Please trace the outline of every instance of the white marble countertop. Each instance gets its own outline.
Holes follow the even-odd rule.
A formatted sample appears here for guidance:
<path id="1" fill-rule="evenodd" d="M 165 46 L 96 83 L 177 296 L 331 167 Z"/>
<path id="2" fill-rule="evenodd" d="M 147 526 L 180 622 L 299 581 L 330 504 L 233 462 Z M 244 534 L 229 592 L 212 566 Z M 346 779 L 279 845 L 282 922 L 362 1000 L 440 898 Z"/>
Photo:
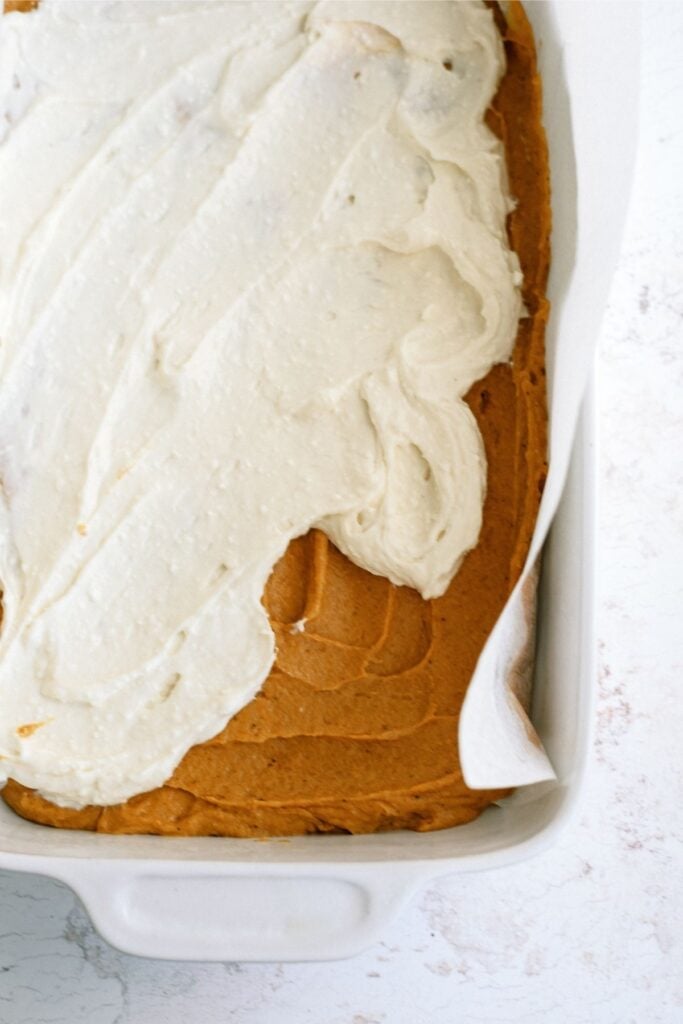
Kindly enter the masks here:
<path id="1" fill-rule="evenodd" d="M 0 1021 L 4 1024 L 224 1024 L 422 1024 L 504 1024 L 680 1024 L 683 1020 L 683 793 L 680 749 L 683 715 L 681 696 L 683 523 L 681 478 L 683 333 L 683 4 L 648 2 L 644 6 L 642 129 L 636 184 L 629 223 L 600 346 L 601 469 L 598 724 L 588 787 L 579 821 L 554 849 L 530 862 L 495 873 L 446 877 L 423 892 L 375 947 L 350 962 L 308 965 L 178 964 L 139 959 L 119 953 L 99 938 L 72 892 L 55 882 L 0 872 Z"/>

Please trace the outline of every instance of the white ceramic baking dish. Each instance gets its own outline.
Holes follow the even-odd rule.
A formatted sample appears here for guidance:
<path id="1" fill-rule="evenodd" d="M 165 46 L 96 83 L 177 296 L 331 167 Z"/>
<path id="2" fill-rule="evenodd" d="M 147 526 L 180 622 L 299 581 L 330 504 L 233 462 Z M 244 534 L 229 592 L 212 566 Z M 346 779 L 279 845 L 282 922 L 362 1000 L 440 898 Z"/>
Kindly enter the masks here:
<path id="1" fill-rule="evenodd" d="M 315 836 L 266 841 L 231 839 L 106 836 L 49 829 L 24 821 L 0 804 L 0 867 L 52 876 L 69 884 L 83 900 L 102 936 L 124 951 L 156 958 L 208 960 L 328 959 L 349 956 L 371 943 L 416 888 L 434 875 L 502 866 L 529 856 L 548 846 L 569 820 L 577 804 L 589 748 L 594 692 L 593 588 L 595 501 L 595 430 L 592 386 L 582 407 L 565 491 L 545 549 L 540 593 L 539 644 L 535 675 L 534 722 L 557 771 L 557 781 L 524 788 L 467 826 L 429 834 L 395 833 L 367 836 Z M 554 309 L 549 329 L 549 359 L 562 332 L 584 331 L 595 337 L 617 253 L 629 186 L 637 107 L 638 9 L 632 4 L 549 2 L 526 4 L 535 29 L 544 84 L 554 198 L 554 260 L 549 290 Z"/>

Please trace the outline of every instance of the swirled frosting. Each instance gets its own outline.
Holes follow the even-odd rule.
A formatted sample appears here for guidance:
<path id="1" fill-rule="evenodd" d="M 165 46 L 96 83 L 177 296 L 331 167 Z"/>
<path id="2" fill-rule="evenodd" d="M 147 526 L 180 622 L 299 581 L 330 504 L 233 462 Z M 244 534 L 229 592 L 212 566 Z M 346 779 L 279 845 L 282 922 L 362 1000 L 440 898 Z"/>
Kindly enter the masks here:
<path id="1" fill-rule="evenodd" d="M 62 805 L 111 804 L 163 783 L 189 747 L 216 734 L 256 693 L 274 661 L 274 637 L 260 599 L 269 574 L 291 539 L 318 525 L 357 565 L 432 597 L 442 594 L 478 537 L 487 471 L 478 427 L 461 396 L 496 363 L 509 359 L 521 310 L 519 265 L 507 242 L 505 220 L 510 209 L 501 146 L 482 120 L 503 69 L 503 52 L 490 12 L 480 3 L 362 3 L 43 3 L 31 14 L 5 16 L 0 22 L 0 239 L 0 565 L 4 610 L 0 647 L 0 770 Z"/>

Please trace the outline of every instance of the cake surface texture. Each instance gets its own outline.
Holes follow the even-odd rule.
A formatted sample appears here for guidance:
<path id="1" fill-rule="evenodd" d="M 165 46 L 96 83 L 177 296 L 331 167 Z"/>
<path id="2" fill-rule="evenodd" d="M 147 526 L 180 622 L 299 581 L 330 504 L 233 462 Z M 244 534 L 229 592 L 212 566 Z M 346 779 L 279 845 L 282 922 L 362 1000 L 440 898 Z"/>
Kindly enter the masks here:
<path id="1" fill-rule="evenodd" d="M 111 832 L 264 836 L 310 832 L 440 828 L 469 821 L 504 792 L 467 790 L 456 754 L 458 713 L 479 654 L 520 572 L 532 533 L 546 469 L 544 350 L 549 224 L 548 175 L 533 39 L 520 5 L 454 3 L 134 4 L 121 2 L 24 5 L 1 19 L 0 52 L 7 125 L 0 146 L 0 214 L 5 250 L 0 279 L 0 450 L 3 619 L 0 641 L 0 770 L 8 779 L 2 796 L 18 813 L 46 824 Z"/>

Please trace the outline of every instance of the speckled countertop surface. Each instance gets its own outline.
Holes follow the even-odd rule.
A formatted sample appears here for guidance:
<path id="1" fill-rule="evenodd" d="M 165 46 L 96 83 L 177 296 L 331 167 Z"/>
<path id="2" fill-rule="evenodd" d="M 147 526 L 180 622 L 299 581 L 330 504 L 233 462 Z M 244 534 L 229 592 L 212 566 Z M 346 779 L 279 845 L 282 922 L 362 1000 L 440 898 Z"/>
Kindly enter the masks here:
<path id="1" fill-rule="evenodd" d="M 214 1024 L 235 1021 L 247 1024 L 497 1024 L 681 1024 L 683 1018 L 683 766 L 681 761 L 683 626 L 682 390 L 683 358 L 683 3 L 644 3 L 642 125 L 638 170 L 630 219 L 600 345 L 601 470 L 598 723 L 588 788 L 579 820 L 556 848 L 534 860 L 496 873 L 444 878 L 423 892 L 375 947 L 356 959 L 336 964 L 299 965 L 181 964 L 138 959 L 117 952 L 98 937 L 77 900 L 59 883 L 0 872 L 0 1023 L 5 1024 Z M 624 3 L 625 17 L 637 11 Z"/>

